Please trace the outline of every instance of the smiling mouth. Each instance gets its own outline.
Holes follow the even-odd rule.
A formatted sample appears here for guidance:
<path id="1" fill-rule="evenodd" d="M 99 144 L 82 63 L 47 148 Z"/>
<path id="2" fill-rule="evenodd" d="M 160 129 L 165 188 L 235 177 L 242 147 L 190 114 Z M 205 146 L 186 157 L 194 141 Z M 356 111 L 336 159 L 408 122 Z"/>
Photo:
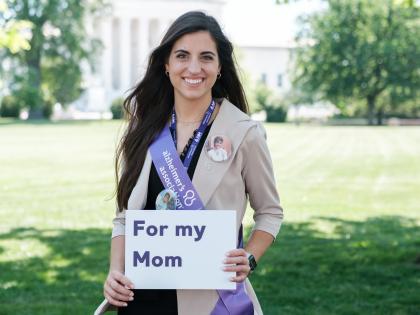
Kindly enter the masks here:
<path id="1" fill-rule="evenodd" d="M 192 86 L 196 86 L 203 82 L 203 79 L 202 78 L 198 79 L 193 79 L 183 78 L 183 79 L 188 85 Z"/>

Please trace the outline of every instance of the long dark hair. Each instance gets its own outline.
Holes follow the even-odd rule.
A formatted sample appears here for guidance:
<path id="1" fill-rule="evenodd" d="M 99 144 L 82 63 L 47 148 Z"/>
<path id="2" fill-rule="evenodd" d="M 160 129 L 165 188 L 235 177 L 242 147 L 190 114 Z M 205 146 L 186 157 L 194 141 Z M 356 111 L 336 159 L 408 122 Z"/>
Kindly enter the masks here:
<path id="1" fill-rule="evenodd" d="M 117 206 L 120 212 L 127 207 L 129 197 L 136 183 L 144 163 L 148 147 L 157 134 L 163 129 L 168 121 L 174 102 L 174 89 L 169 79 L 165 74 L 165 67 L 174 43 L 183 35 L 200 31 L 208 31 L 216 43 L 221 69 L 221 75 L 212 88 L 212 98 L 225 98 L 244 112 L 248 112 L 248 106 L 244 91 L 236 71 L 235 60 L 233 53 L 233 46 L 223 33 L 217 21 L 203 12 L 192 11 L 184 14 L 176 19 L 170 27 L 157 48 L 151 53 L 145 75 L 138 85 L 134 87 L 124 102 L 125 116 L 128 121 L 128 126 L 117 148 L 115 166 L 115 173 L 117 185 Z"/>

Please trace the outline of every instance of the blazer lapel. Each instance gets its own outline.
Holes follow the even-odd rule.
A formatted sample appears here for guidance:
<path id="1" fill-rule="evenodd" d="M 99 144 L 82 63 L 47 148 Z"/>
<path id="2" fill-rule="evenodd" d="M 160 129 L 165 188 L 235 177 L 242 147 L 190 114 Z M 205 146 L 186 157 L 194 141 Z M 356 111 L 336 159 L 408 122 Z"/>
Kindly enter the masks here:
<path id="1" fill-rule="evenodd" d="M 230 157 L 227 161 L 221 162 L 214 162 L 207 154 L 205 146 L 203 149 L 199 158 L 192 182 L 204 204 L 206 206 L 214 192 L 220 183 L 226 172 L 229 168 L 247 131 L 252 126 L 248 123 L 239 123 L 242 121 L 248 121 L 251 119 L 246 114 L 242 112 L 235 106 L 225 99 L 224 99 L 217 116 L 213 123 L 207 138 L 206 141 L 216 135 L 222 135 L 227 137 L 231 140 L 232 146 L 232 152 Z"/>
<path id="2" fill-rule="evenodd" d="M 147 151 L 145 161 L 137 182 L 131 193 L 128 201 L 127 210 L 135 210 L 144 209 L 147 200 L 148 180 L 152 163 L 151 155 L 149 151 Z"/>

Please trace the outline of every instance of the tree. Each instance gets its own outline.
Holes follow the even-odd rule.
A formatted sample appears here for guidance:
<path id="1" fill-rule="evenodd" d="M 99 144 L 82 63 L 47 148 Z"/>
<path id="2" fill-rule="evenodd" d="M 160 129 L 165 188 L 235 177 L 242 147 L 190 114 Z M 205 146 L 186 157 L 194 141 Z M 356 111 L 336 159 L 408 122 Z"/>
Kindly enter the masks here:
<path id="1" fill-rule="evenodd" d="M 66 104 L 80 97 L 82 75 L 81 64 L 85 61 L 89 63 L 100 46 L 99 41 L 88 38 L 85 28 L 85 18 L 87 14 L 94 15 L 103 4 L 103 0 L 57 0 L 41 1 L 19 0 L 7 0 L 11 19 L 31 21 L 32 25 L 32 36 L 29 43 L 31 48 L 9 55 L 16 67 L 13 81 L 11 87 L 14 94 L 28 105 L 30 109 L 30 117 L 40 117 L 45 106 L 57 102 Z"/>
<path id="2" fill-rule="evenodd" d="M 261 110 L 265 111 L 266 115 L 266 122 L 285 122 L 287 115 L 287 111 L 288 105 L 285 100 L 285 99 L 280 97 L 263 82 L 258 82 L 253 90 L 253 95 L 255 99 L 256 105 L 255 109 L 261 111 Z"/>
<path id="3" fill-rule="evenodd" d="M 373 124 L 375 115 L 380 125 L 386 108 L 382 101 L 378 106 L 378 100 L 388 95 L 393 108 L 409 100 L 417 99 L 420 82 L 420 37 L 419 8 L 408 1 L 329 0 L 329 10 L 314 15 L 304 19 L 304 26 L 297 37 L 300 47 L 297 51 L 294 85 L 309 93 L 319 92 L 322 98 L 337 104 L 347 103 L 352 100 L 364 100 L 367 106 L 369 124 Z"/>
<path id="4" fill-rule="evenodd" d="M 4 54 L 6 50 L 11 53 L 16 53 L 23 49 L 27 50 L 30 49 L 29 40 L 29 31 L 32 25 L 29 21 L 11 20 L 7 17 L 9 11 L 6 2 L 2 0 L 0 0 L 0 58 L 4 59 Z M 19 113 L 15 115 L 19 110 L 19 106 L 16 106 L 16 102 L 10 102 L 13 98 L 5 99 L 7 100 L 2 99 L 4 93 L 0 93 L 0 115 L 7 115 L 12 114 L 18 117 Z M 0 91 L 4 91 L 4 79 L 1 75 L 0 80 Z M 13 108 L 11 111 L 8 109 Z"/>

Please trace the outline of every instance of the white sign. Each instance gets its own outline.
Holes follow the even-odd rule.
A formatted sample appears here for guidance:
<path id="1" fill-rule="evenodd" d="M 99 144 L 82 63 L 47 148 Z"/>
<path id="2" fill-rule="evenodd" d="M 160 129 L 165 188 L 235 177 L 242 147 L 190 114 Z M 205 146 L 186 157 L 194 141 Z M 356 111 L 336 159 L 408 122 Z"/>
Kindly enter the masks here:
<path id="1" fill-rule="evenodd" d="M 229 280 L 235 273 L 222 271 L 226 252 L 236 248 L 237 239 L 236 230 L 236 212 L 231 210 L 155 210 L 126 210 L 125 260 L 125 274 L 134 284 L 136 289 L 222 289 L 233 290 L 237 285 Z"/>

